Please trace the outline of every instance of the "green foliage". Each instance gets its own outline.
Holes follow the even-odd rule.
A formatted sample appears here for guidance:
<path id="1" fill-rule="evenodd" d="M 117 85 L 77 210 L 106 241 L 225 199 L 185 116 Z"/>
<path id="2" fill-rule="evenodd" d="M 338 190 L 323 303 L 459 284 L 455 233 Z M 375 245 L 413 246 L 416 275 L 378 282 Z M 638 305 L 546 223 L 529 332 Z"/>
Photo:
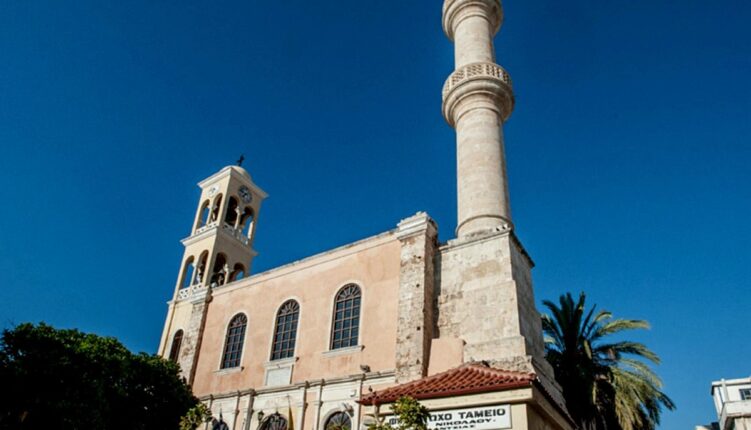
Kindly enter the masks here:
<path id="1" fill-rule="evenodd" d="M 383 421 L 382 417 L 376 416 L 376 422 L 369 426 L 369 430 L 427 430 L 427 425 L 429 414 L 429 410 L 412 397 L 407 396 L 403 396 L 396 401 L 393 406 L 393 411 L 398 421 L 398 425 L 395 429 L 388 423 Z"/>
<path id="2" fill-rule="evenodd" d="M 82 333 L 77 330 L 59 330 L 43 323 L 36 325 L 26 323 L 2 332 L 0 344 L 0 429 L 35 429 L 39 428 L 128 430 L 154 428 L 177 428 L 181 416 L 198 402 L 180 377 L 177 365 L 154 355 L 132 353 L 115 339 Z"/>
<path id="3" fill-rule="evenodd" d="M 180 420 L 180 430 L 196 430 L 200 425 L 211 421 L 212 417 L 211 411 L 209 409 L 204 403 L 198 403 L 185 414 Z"/>
<path id="4" fill-rule="evenodd" d="M 669 397 L 661 391 L 663 382 L 643 360 L 656 364 L 660 362 L 659 357 L 642 343 L 627 341 L 609 341 L 607 337 L 628 330 L 649 328 L 649 324 L 642 320 L 612 319 L 612 313 L 605 311 L 595 312 L 594 306 L 587 312 L 585 304 L 586 294 L 581 293 L 577 302 L 568 293 L 559 297 L 559 305 L 549 301 L 543 302 L 551 314 L 542 316 L 543 330 L 546 336 L 546 357 L 555 370 L 555 376 L 562 388 L 568 411 L 582 429 L 593 429 L 652 430 L 659 424 L 662 407 L 672 410 L 676 407 Z"/>

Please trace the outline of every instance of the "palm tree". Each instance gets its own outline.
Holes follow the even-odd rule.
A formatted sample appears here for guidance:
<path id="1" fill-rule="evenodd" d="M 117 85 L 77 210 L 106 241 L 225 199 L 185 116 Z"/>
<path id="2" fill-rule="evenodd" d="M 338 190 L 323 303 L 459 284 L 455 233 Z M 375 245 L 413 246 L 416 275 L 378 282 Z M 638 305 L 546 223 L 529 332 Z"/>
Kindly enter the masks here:
<path id="1" fill-rule="evenodd" d="M 652 430 L 659 424 L 662 407 L 672 410 L 676 407 L 671 399 L 662 391 L 662 381 L 644 361 L 659 364 L 660 358 L 642 343 L 627 341 L 607 341 L 607 336 L 634 329 L 649 329 L 649 324 L 642 320 L 613 319 L 611 313 L 606 311 L 595 312 L 596 305 L 585 311 L 585 294 L 581 293 L 577 303 L 568 293 L 559 297 L 559 305 L 549 301 L 542 302 L 552 315 L 543 315 L 542 322 L 546 346 L 546 357 L 554 369 L 556 379 L 561 386 L 569 413 L 582 429 L 593 430 Z"/>

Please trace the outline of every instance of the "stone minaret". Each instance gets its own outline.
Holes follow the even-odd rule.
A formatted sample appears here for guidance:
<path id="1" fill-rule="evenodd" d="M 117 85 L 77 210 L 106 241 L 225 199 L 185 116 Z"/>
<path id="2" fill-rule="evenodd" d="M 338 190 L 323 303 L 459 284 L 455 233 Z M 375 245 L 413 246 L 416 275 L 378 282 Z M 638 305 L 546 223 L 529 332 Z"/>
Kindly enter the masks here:
<path id="1" fill-rule="evenodd" d="M 514 101 L 509 74 L 495 62 L 493 38 L 500 28 L 503 17 L 502 7 L 498 0 L 446 0 L 443 7 L 443 27 L 446 34 L 455 44 L 455 70 L 448 79 L 443 90 L 443 114 L 448 123 L 456 129 L 457 139 L 458 237 L 465 237 L 488 231 L 504 231 L 512 228 L 509 202 L 503 134 L 503 124 L 513 110 Z"/>
<path id="2" fill-rule="evenodd" d="M 535 306 L 531 274 L 534 264 L 515 235 L 511 220 L 503 134 L 503 125 L 513 110 L 514 98 L 508 73 L 495 62 L 493 39 L 504 19 L 500 0 L 445 0 L 443 6 L 443 27 L 446 34 L 455 44 L 455 70 L 448 78 L 443 89 L 443 114 L 448 123 L 457 130 L 457 176 L 458 210 L 457 237 L 439 249 L 440 267 L 436 284 L 438 312 L 436 332 L 440 339 L 460 339 L 463 345 L 464 361 L 486 360 L 497 367 L 509 370 L 522 370 L 536 373 L 558 402 L 563 403 L 559 388 L 554 382 L 552 369 L 545 359 L 540 317 Z"/>

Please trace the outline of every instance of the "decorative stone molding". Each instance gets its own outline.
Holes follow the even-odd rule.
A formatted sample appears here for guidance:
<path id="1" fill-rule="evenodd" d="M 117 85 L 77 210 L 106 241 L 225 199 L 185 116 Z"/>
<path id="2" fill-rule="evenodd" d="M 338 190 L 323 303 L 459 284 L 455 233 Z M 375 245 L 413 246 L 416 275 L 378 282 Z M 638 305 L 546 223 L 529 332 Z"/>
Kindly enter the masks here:
<path id="1" fill-rule="evenodd" d="M 322 354 L 323 357 L 332 357 L 356 353 L 361 351 L 364 349 L 364 345 L 355 345 L 357 346 L 339 348 L 337 349 L 325 351 Z"/>
<path id="2" fill-rule="evenodd" d="M 220 376 L 237 373 L 241 372 L 245 369 L 244 368 L 243 366 L 239 366 L 235 367 L 215 370 L 214 369 L 213 374 Z"/>
<path id="3" fill-rule="evenodd" d="M 209 287 L 200 284 L 196 284 L 186 288 L 181 289 L 178 291 L 177 298 L 178 301 L 194 298 L 204 299 Z"/>
<path id="4" fill-rule="evenodd" d="M 401 220 L 397 227 L 397 237 L 401 240 L 414 235 L 428 232 L 429 235 L 435 236 L 437 232 L 437 228 L 434 221 L 424 212 L 419 212 L 408 218 Z"/>
<path id="5" fill-rule="evenodd" d="M 453 128 L 461 115 L 473 108 L 480 107 L 488 108 L 497 112 L 505 123 L 514 108 L 514 98 L 510 75 L 501 67 L 492 63 L 474 63 L 463 67 L 453 72 L 447 80 L 443 88 L 443 116 Z"/>
<path id="6" fill-rule="evenodd" d="M 476 63 L 467 65 L 453 72 L 446 81 L 443 87 L 442 93 L 444 100 L 451 91 L 455 87 L 473 78 L 486 78 L 488 77 L 500 79 L 511 89 L 512 83 L 511 78 L 507 71 L 499 65 L 491 63 Z"/>
<path id="7" fill-rule="evenodd" d="M 299 357 L 291 357 L 289 358 L 281 359 L 270 361 L 264 363 L 264 369 L 287 367 L 293 365 L 297 360 L 298 362 Z"/>
<path id="8" fill-rule="evenodd" d="M 503 21 L 503 10 L 500 0 L 446 0 L 443 5 L 443 29 L 448 38 L 453 41 L 456 28 L 463 20 L 470 17 L 477 16 L 489 19 L 493 34 L 498 32 Z"/>
<path id="9" fill-rule="evenodd" d="M 264 386 L 268 387 L 281 386 L 286 386 L 290 384 L 294 365 L 294 362 L 290 362 L 285 365 L 272 366 L 265 369 Z"/>

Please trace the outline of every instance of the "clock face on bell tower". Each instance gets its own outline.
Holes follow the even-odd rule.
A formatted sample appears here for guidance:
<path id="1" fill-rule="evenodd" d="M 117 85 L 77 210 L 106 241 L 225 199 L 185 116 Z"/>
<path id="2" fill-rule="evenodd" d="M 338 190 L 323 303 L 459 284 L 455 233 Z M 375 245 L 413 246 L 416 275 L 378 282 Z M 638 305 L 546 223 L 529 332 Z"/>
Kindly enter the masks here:
<path id="1" fill-rule="evenodd" d="M 248 203 L 252 202 L 252 195 L 250 191 L 246 186 L 241 186 L 238 192 L 243 202 Z"/>

